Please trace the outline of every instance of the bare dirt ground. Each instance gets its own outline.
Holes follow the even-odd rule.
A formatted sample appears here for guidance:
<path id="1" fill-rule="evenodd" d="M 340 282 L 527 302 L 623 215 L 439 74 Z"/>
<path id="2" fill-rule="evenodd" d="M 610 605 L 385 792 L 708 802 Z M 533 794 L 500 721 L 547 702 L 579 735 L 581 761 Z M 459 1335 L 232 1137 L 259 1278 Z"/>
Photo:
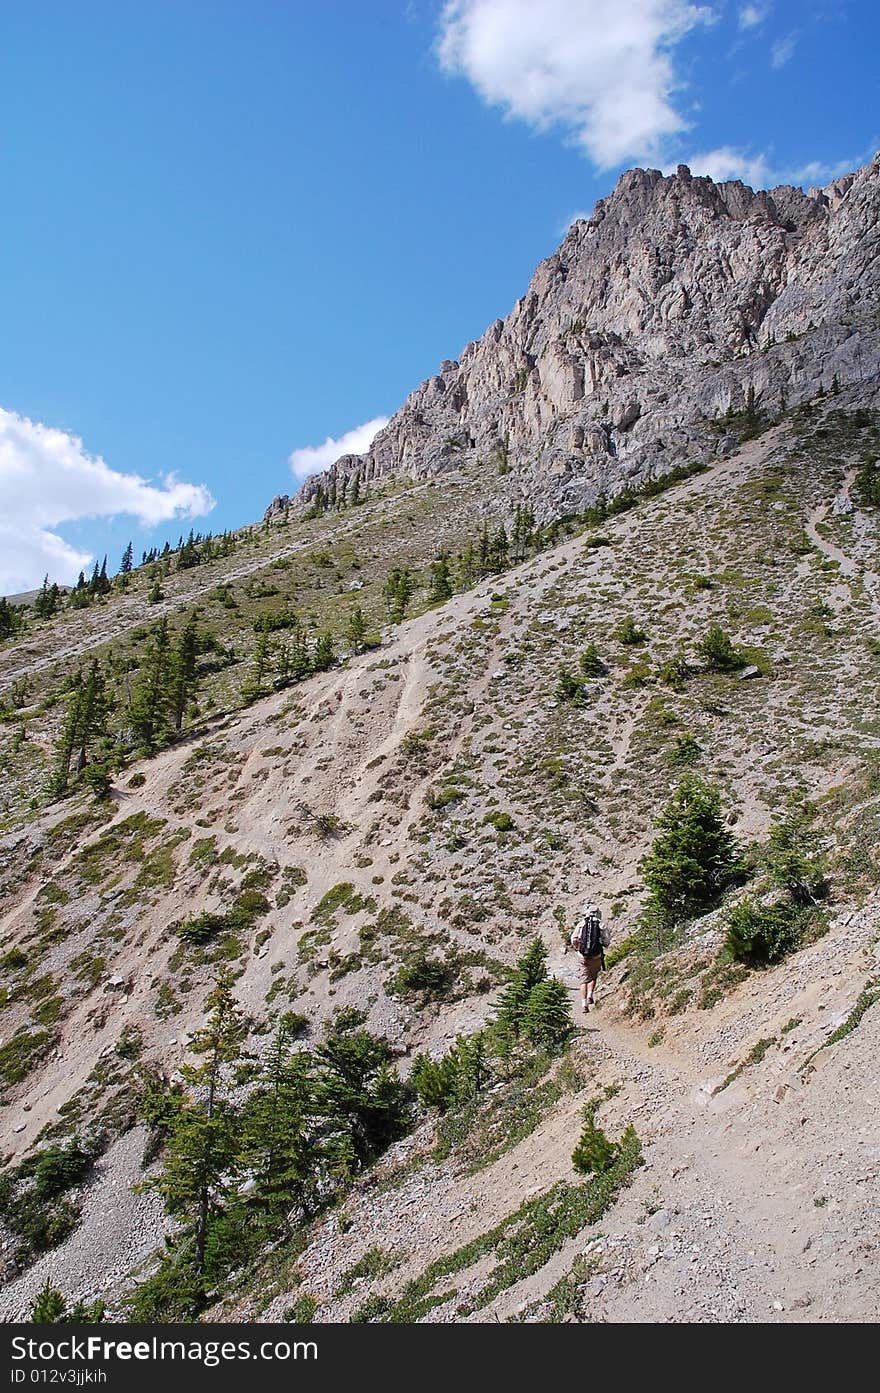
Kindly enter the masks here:
<path id="1" fill-rule="evenodd" d="M 651 838 L 653 816 L 675 779 L 666 731 L 697 734 L 709 772 L 730 790 L 738 836 L 763 835 L 772 806 L 796 776 L 814 797 L 841 781 L 878 739 L 866 686 L 870 654 L 797 628 L 823 595 L 840 629 L 877 622 L 872 530 L 858 513 L 826 529 L 839 479 L 810 486 L 801 523 L 816 550 L 781 574 L 757 520 L 754 558 L 725 554 L 725 512 L 779 447 L 773 433 L 653 505 L 608 523 L 609 547 L 588 551 L 580 537 L 405 624 L 377 651 L 261 702 L 130 771 L 116 792 L 112 827 L 137 814 L 164 819 L 160 840 L 181 836 L 172 878 L 123 908 L 139 866 L 109 865 L 107 886 L 83 882 L 78 859 L 103 830 L 87 828 L 73 848 L 52 853 L 39 877 L 24 872 L 1 910 L 3 943 L 24 942 L 38 920 L 41 888 L 49 877 L 71 895 L 59 914 L 69 936 L 48 947 L 45 967 L 62 976 L 74 954 L 99 941 L 107 960 L 99 984 L 70 992 L 52 1054 L 9 1096 L 3 1150 L 19 1157 L 131 1025 L 143 1032 L 146 1057 L 174 1071 L 200 1021 L 210 968 L 187 968 L 188 991 L 174 978 L 175 918 L 228 900 L 230 883 L 212 880 L 190 853 L 201 839 L 282 872 L 304 867 L 308 878 L 273 908 L 243 946 L 240 999 L 258 1017 L 276 980 L 293 976 L 288 1002 L 318 1024 L 340 1005 L 364 1006 L 371 1026 L 407 1050 L 436 1049 L 487 1020 L 494 997 L 485 991 L 422 1012 L 387 991 L 383 964 L 334 975 L 331 968 L 355 952 L 367 910 L 333 920 L 311 966 L 299 950 L 323 896 L 342 883 L 408 913 L 417 929 L 443 925 L 462 948 L 488 948 L 506 963 L 536 929 L 546 938 L 552 969 L 575 990 L 573 958 L 563 956 L 551 906 L 571 912 L 586 891 L 601 895 L 622 938 L 638 917 L 637 864 Z M 471 1312 L 486 1266 L 456 1274 L 453 1296 L 432 1310 L 430 1320 L 556 1319 L 550 1295 L 578 1258 L 584 1261 L 566 1317 L 610 1321 L 852 1321 L 876 1318 L 880 1285 L 876 1262 L 880 1133 L 875 1062 L 880 1018 L 875 1007 L 847 1037 L 805 1062 L 847 1018 L 865 984 L 879 973 L 880 904 L 876 894 L 835 896 L 829 934 L 774 970 L 754 974 L 711 1007 L 644 1022 L 626 1017 L 627 964 L 603 978 L 600 1009 L 583 1020 L 575 1050 L 587 1086 L 564 1096 L 530 1135 L 474 1175 L 449 1161 L 419 1165 L 383 1189 L 362 1193 L 321 1226 L 287 1282 L 223 1308 L 245 1319 L 280 1318 L 302 1290 L 318 1299 L 319 1319 L 346 1320 L 371 1293 L 395 1294 L 433 1259 L 478 1235 L 559 1180 L 576 1181 L 570 1161 L 585 1100 L 610 1083 L 620 1087 L 599 1114 L 610 1137 L 635 1124 L 645 1162 L 602 1220 L 554 1254 L 541 1270 Z M 123 1275 L 159 1242 L 164 1224 L 155 1202 L 129 1192 L 138 1170 L 134 1133 L 106 1154 L 88 1191 L 83 1224 L 70 1239 L 0 1291 L 0 1317 L 21 1317 L 47 1276 L 71 1297 L 116 1294 Z M 680 694 L 640 682 L 636 653 L 615 649 L 613 631 L 627 613 L 645 620 L 655 661 L 698 634 L 735 586 L 735 622 L 754 628 L 774 661 L 769 678 Z M 561 713 L 552 692 L 557 670 L 593 635 L 614 659 L 612 676 L 585 707 Z M 395 1268 L 340 1295 L 346 1271 L 374 1247 L 393 1255 Z M 516 834 L 502 838 L 485 821 L 496 808 L 512 808 Z M 72 812 L 68 805 L 24 834 L 33 841 Z M 340 818 L 336 835 L 316 835 L 316 813 Z M 159 1014 L 161 983 L 178 991 L 176 1010 Z M 433 792 L 457 783 L 456 796 L 438 810 Z M 668 552 L 669 517 L 677 519 L 677 552 Z M 581 787 L 599 804 L 574 803 Z M 695 587 L 699 574 L 728 578 Z"/>

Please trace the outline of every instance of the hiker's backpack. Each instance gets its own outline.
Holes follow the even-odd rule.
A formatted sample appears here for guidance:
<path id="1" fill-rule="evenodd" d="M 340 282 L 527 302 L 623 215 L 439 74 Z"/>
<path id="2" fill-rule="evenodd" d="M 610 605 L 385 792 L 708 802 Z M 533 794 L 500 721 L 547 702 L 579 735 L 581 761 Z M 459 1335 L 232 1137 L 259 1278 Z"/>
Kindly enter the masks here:
<path id="1" fill-rule="evenodd" d="M 583 920 L 580 927 L 580 935 L 578 943 L 578 950 L 586 959 L 598 956 L 602 951 L 601 928 L 601 919 L 599 915 L 586 915 Z"/>

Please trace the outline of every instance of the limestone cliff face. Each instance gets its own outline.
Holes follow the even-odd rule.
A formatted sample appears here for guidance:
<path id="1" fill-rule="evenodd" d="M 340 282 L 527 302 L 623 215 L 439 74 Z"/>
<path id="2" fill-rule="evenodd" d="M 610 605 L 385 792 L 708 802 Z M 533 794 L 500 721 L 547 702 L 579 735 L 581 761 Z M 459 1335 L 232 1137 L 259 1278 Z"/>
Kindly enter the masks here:
<path id="1" fill-rule="evenodd" d="M 511 311 L 413 392 L 363 456 L 342 456 L 326 474 L 307 479 L 294 502 L 308 504 L 319 484 L 340 486 L 359 474 L 361 482 L 394 473 L 418 480 L 475 460 L 512 474 L 513 492 L 530 500 L 541 517 L 566 511 L 730 447 L 715 422 L 730 409 L 741 410 L 751 387 L 759 409 L 770 415 L 837 382 L 876 388 L 880 358 L 880 268 L 879 264 L 880 154 L 871 164 L 821 190 L 787 187 L 756 193 L 738 181 L 717 184 L 681 166 L 673 177 L 642 168 L 628 171 L 588 220 L 574 223 L 557 252 L 539 265 L 524 296 Z M 268 514 L 289 502 L 278 498 Z"/>

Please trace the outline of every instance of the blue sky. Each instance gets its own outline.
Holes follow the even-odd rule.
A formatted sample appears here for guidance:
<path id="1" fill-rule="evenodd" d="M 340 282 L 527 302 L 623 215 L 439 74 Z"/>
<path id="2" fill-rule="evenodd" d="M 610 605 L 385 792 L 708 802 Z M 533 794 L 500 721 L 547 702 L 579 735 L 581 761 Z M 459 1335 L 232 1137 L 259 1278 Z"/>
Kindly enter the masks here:
<path id="1" fill-rule="evenodd" d="M 295 488 L 289 456 L 352 431 L 363 448 L 372 422 L 390 414 L 417 383 L 514 304 L 539 259 L 553 251 L 572 215 L 588 213 L 625 167 L 690 162 L 695 171 L 761 183 L 818 183 L 869 158 L 880 143 L 876 70 L 880 17 L 873 0 L 465 0 L 150 0 L 4 0 L 0 13 L 0 176 L 4 205 L 0 281 L 4 326 L 0 349 L 0 594 L 39 583 L 45 570 L 70 581 L 83 560 L 109 552 L 113 569 L 129 536 L 139 551 L 191 527 L 220 530 L 258 518 L 273 494 Z M 334 457 L 333 444 L 293 460 L 300 472 Z"/>

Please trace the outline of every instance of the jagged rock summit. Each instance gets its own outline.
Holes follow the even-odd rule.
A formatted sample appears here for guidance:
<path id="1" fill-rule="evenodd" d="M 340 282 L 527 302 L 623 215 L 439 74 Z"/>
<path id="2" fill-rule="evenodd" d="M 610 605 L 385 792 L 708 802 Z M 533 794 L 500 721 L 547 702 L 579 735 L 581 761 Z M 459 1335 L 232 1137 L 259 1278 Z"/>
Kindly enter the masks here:
<path id="1" fill-rule="evenodd" d="M 876 382 L 880 360 L 880 260 L 877 256 L 880 155 L 864 168 L 808 193 L 789 185 L 758 193 L 739 181 L 716 183 L 681 166 L 671 177 L 650 169 L 630 169 L 588 220 L 575 221 L 557 252 L 539 265 L 525 294 L 510 312 L 412 393 L 364 455 L 344 455 L 325 473 L 308 478 L 294 499 L 278 496 L 266 512 L 270 519 L 297 505 L 391 474 L 417 480 L 476 462 L 509 477 L 504 491 L 527 500 L 543 518 L 569 512 L 684 465 L 725 453 L 732 445 L 723 418 L 752 404 L 766 419 L 823 389 Z"/>

